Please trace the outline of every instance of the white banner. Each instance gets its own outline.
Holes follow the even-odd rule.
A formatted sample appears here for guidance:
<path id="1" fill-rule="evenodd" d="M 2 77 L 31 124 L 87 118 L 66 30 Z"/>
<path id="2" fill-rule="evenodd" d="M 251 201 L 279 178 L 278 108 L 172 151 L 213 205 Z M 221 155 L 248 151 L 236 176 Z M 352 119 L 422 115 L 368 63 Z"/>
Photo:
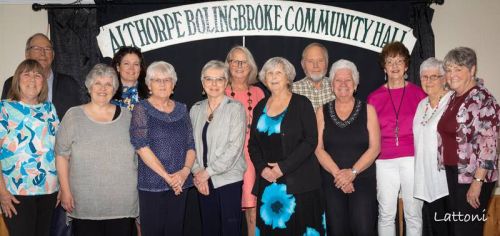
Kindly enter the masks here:
<path id="1" fill-rule="evenodd" d="M 239 1 L 222 1 L 184 5 L 150 12 L 120 20 L 101 27 L 100 32 L 97 38 L 100 49 L 104 57 L 112 57 L 119 47 L 133 45 L 139 47 L 144 52 L 168 46 L 192 41 L 234 36 L 272 36 L 301 37 L 336 42 L 355 46 L 378 52 L 387 43 L 394 41 L 401 41 L 411 52 L 416 41 L 411 28 L 396 22 L 376 16 L 348 9 L 318 4 L 286 1 L 265 0 Z"/>

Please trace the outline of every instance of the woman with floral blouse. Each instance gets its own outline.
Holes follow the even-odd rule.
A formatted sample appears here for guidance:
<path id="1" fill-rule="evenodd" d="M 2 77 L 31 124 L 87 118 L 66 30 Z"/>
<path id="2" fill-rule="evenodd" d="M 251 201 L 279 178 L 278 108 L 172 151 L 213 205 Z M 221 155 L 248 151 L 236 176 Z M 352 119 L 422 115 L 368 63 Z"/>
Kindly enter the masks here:
<path id="1" fill-rule="evenodd" d="M 466 47 L 460 47 L 450 50 L 444 59 L 445 77 L 450 88 L 453 92 L 447 107 L 438 124 L 438 138 L 439 164 L 441 168 L 446 170 L 449 194 L 447 204 L 448 208 L 446 213 L 453 214 L 462 214 L 466 220 L 450 221 L 450 233 L 454 235 L 483 235 L 483 227 L 486 216 L 486 208 L 498 177 L 497 167 L 498 161 L 497 141 L 499 129 L 500 107 L 494 97 L 484 86 L 482 80 L 476 78 L 477 60 L 474 50 Z M 446 216 L 438 216 L 439 219 Z"/>

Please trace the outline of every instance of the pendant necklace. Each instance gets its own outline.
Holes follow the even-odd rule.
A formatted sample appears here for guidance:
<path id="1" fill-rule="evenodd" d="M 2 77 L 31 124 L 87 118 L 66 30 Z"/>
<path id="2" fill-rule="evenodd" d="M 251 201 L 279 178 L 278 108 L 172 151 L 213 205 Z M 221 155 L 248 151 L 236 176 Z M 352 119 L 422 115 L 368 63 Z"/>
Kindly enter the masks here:
<path id="1" fill-rule="evenodd" d="M 214 114 L 214 113 L 218 107 L 219 107 L 220 103 L 213 109 L 212 108 L 209 101 L 207 99 L 208 106 L 210 110 L 210 113 L 207 120 L 209 121 L 207 122 L 211 122 L 213 120 Z"/>
<path id="2" fill-rule="evenodd" d="M 403 88 L 403 93 L 397 110 L 392 96 L 389 84 L 389 82 L 388 81 L 387 86 L 388 92 L 390 97 L 392 106 L 395 113 L 396 118 L 396 122 L 394 131 L 395 137 L 395 142 L 396 146 L 399 146 L 399 115 L 402 103 L 404 98 L 405 93 L 405 89 L 406 87 L 404 83 Z"/>

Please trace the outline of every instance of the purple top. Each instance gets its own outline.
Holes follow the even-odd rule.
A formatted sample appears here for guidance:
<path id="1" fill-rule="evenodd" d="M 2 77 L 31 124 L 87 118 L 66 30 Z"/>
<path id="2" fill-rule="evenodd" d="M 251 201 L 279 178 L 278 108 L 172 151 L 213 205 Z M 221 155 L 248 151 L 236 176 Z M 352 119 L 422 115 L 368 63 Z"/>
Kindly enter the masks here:
<path id="1" fill-rule="evenodd" d="M 160 161 L 168 173 L 175 173 L 184 167 L 186 154 L 189 149 L 195 150 L 192 128 L 188 112 L 185 104 L 176 102 L 173 111 L 169 113 L 162 112 L 153 107 L 146 98 L 136 104 L 132 113 L 132 118 L 130 128 L 131 143 L 137 150 L 143 147 L 149 147 Z M 170 189 L 167 183 L 157 174 L 152 170 L 139 158 L 138 169 L 138 190 L 155 192 L 166 191 Z M 183 185 L 183 189 L 193 186 L 191 174 Z"/>
<path id="2" fill-rule="evenodd" d="M 409 156 L 414 156 L 413 128 L 413 119 L 415 115 L 417 107 L 420 101 L 427 96 L 421 88 L 407 81 L 407 84 L 405 88 L 390 89 L 390 94 L 387 87 L 383 86 L 380 87 L 371 93 L 368 97 L 368 103 L 374 106 L 378 117 L 381 133 L 381 152 L 378 159 L 390 159 Z M 398 147 L 396 144 L 396 137 L 395 133 L 396 123 L 396 112 L 399 108 L 399 120 L 398 125 L 399 129 L 398 136 Z M 402 99 L 403 93 L 404 90 L 404 96 Z M 400 102 L 402 103 L 400 107 Z"/>

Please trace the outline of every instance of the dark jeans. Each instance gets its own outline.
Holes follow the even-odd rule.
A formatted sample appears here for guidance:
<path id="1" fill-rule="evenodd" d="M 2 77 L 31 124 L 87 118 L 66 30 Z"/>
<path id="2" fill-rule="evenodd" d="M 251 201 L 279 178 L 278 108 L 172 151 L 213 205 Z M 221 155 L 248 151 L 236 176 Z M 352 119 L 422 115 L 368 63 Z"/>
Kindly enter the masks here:
<path id="1" fill-rule="evenodd" d="M 120 219 L 98 220 L 93 220 L 73 219 L 72 225 L 73 231 L 74 236 L 132 236 L 136 230 L 135 223 L 135 218 L 118 218 Z"/>
<path id="2" fill-rule="evenodd" d="M 242 215 L 241 207 L 242 185 L 242 181 L 230 184 L 214 189 L 211 180 L 209 180 L 209 195 L 207 196 L 198 193 L 202 222 L 202 235 L 207 236 L 215 236 L 213 235 L 226 236 L 241 235 L 242 233 L 241 223 Z"/>
<path id="3" fill-rule="evenodd" d="M 179 235 L 183 235 L 183 226 L 186 207 L 187 196 L 188 189 L 184 189 L 180 195 L 176 196 L 173 191 L 155 192 L 143 191 L 139 190 L 140 218 L 141 232 L 143 236 L 150 236 L 148 235 L 156 236 Z"/>
<path id="4" fill-rule="evenodd" d="M 446 171 L 449 194 L 446 205 L 449 206 L 446 213 L 450 215 L 449 228 L 449 235 L 456 236 L 482 236 L 483 234 L 484 219 L 486 219 L 487 215 L 486 209 L 488 208 L 488 203 L 495 185 L 495 182 L 491 183 L 482 183 L 481 193 L 479 197 L 480 207 L 477 209 L 472 208 L 468 202 L 466 196 L 471 184 L 462 184 L 458 183 L 458 172 L 456 166 L 446 166 Z M 454 213 L 456 217 L 452 217 Z M 471 220 L 475 218 L 477 220 Z"/>
<path id="5" fill-rule="evenodd" d="M 14 197 L 21 202 L 18 204 L 14 204 L 17 214 L 10 218 L 4 217 L 4 220 L 8 229 L 10 236 L 48 236 L 49 234 L 53 210 L 54 210 L 57 198 L 57 191 L 56 193 L 45 195 L 24 196 L 16 195 Z"/>

